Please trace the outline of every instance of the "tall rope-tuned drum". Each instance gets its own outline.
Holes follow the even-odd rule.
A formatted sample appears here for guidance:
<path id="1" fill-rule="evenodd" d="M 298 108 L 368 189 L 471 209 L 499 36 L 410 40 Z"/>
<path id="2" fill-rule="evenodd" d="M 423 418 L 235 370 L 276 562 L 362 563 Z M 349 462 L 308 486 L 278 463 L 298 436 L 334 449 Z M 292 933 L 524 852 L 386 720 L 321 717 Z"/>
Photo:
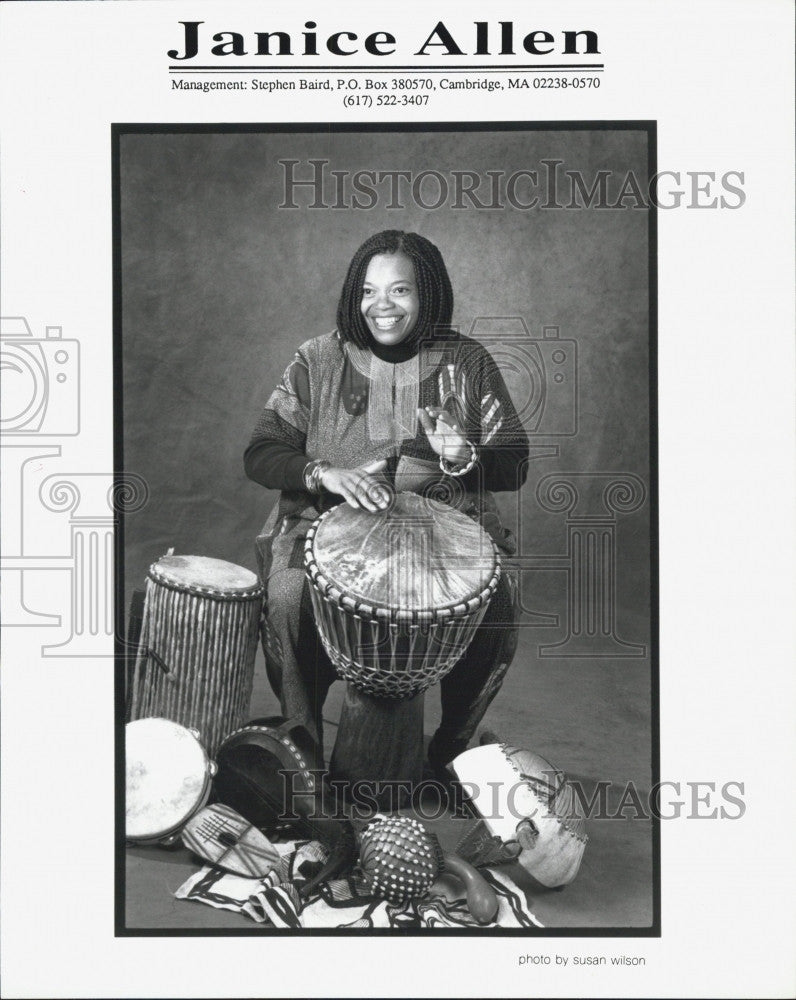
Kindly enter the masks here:
<path id="1" fill-rule="evenodd" d="M 135 664 L 128 681 L 128 719 L 162 717 L 199 731 L 202 743 L 211 757 L 225 736 L 242 725 L 251 699 L 263 590 L 256 576 L 248 570 L 225 561 L 205 557 L 166 555 L 151 566 L 148 574 L 140 640 Z"/>

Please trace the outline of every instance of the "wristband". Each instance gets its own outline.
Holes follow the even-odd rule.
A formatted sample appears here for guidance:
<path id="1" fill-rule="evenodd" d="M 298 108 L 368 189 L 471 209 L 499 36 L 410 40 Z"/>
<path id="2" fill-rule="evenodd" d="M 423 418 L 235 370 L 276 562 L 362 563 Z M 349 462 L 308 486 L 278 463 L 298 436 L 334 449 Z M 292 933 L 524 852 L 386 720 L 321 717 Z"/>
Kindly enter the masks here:
<path id="1" fill-rule="evenodd" d="M 439 466 L 442 472 L 448 475 L 457 477 L 465 474 L 473 468 L 477 459 L 477 453 L 475 445 L 472 442 L 466 441 L 471 451 L 471 455 L 469 461 L 463 466 L 458 466 L 448 462 L 443 456 L 440 456 L 439 462 Z"/>
<path id="2" fill-rule="evenodd" d="M 321 477 L 326 470 L 331 467 L 331 463 L 324 460 L 311 460 L 304 468 L 302 476 L 305 488 L 310 494 L 320 494 L 322 488 L 320 481 Z"/>

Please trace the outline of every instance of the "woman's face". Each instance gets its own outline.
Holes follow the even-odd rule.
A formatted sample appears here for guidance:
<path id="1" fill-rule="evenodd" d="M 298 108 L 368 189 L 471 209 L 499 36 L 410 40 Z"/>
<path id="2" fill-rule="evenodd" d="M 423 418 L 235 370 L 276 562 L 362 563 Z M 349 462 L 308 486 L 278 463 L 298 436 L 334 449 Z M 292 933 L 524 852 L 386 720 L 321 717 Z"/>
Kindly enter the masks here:
<path id="1" fill-rule="evenodd" d="M 419 299 L 413 263 L 410 258 L 401 252 L 374 255 L 369 262 L 363 288 L 361 311 L 371 335 L 379 343 L 385 346 L 393 346 L 401 343 L 413 330 L 419 314 Z"/>

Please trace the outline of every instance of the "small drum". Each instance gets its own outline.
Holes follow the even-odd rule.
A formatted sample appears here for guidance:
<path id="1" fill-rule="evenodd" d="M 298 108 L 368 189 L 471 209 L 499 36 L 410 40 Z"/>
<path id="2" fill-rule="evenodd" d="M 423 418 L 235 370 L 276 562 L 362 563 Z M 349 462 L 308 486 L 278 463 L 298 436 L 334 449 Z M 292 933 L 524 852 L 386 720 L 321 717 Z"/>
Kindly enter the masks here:
<path id="1" fill-rule="evenodd" d="M 126 839 L 135 843 L 168 845 L 176 841 L 184 824 L 205 805 L 209 797 L 215 765 L 208 757 L 199 739 L 199 734 L 169 720 L 161 718 L 147 718 L 128 723 L 125 732 L 126 758 Z"/>
<path id="2" fill-rule="evenodd" d="M 317 749 L 308 731 L 298 722 L 280 717 L 254 719 L 227 737 L 222 743 L 216 756 L 218 769 L 214 782 L 215 797 L 261 829 L 274 833 L 286 814 L 297 818 L 306 803 L 308 812 L 313 812 L 316 787 Z"/>
<path id="3" fill-rule="evenodd" d="M 263 591 L 254 573 L 228 562 L 204 557 L 166 555 L 149 568 L 140 639 L 136 661 L 128 686 L 129 720 L 160 716 L 199 730 L 212 757 L 225 735 L 241 726 L 248 711 L 251 695 Z"/>
<path id="4" fill-rule="evenodd" d="M 512 855 L 525 870 L 544 886 L 552 888 L 569 884 L 577 875 L 588 839 L 581 807 L 570 782 L 562 771 L 534 752 L 502 743 L 489 743 L 465 751 L 452 761 L 451 767 L 457 779 L 468 792 L 470 806 L 480 818 L 476 826 L 458 845 L 457 852 L 474 864 L 488 863 L 483 854 L 484 846 L 492 848 L 496 842 L 513 847 Z"/>
<path id="5" fill-rule="evenodd" d="M 501 575 L 497 548 L 478 523 L 459 512 L 435 500 L 406 492 L 397 494 L 387 512 L 371 513 L 340 505 L 323 514 L 312 526 L 305 542 L 305 563 L 315 616 L 323 646 L 340 675 L 364 693 L 387 699 L 411 698 L 441 680 L 463 655 L 486 611 Z"/>

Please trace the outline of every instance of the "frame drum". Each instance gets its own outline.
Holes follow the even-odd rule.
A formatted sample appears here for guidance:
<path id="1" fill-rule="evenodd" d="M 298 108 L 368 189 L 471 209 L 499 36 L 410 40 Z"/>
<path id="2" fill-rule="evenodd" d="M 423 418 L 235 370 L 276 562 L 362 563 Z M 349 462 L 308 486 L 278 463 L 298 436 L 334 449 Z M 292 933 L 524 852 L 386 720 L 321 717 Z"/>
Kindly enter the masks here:
<path id="1" fill-rule="evenodd" d="M 216 767 L 209 759 L 199 739 L 199 734 L 169 720 L 160 718 L 147 718 L 128 723 L 125 729 L 126 785 L 126 838 L 131 842 L 169 845 L 177 840 L 182 827 L 208 800 Z"/>

